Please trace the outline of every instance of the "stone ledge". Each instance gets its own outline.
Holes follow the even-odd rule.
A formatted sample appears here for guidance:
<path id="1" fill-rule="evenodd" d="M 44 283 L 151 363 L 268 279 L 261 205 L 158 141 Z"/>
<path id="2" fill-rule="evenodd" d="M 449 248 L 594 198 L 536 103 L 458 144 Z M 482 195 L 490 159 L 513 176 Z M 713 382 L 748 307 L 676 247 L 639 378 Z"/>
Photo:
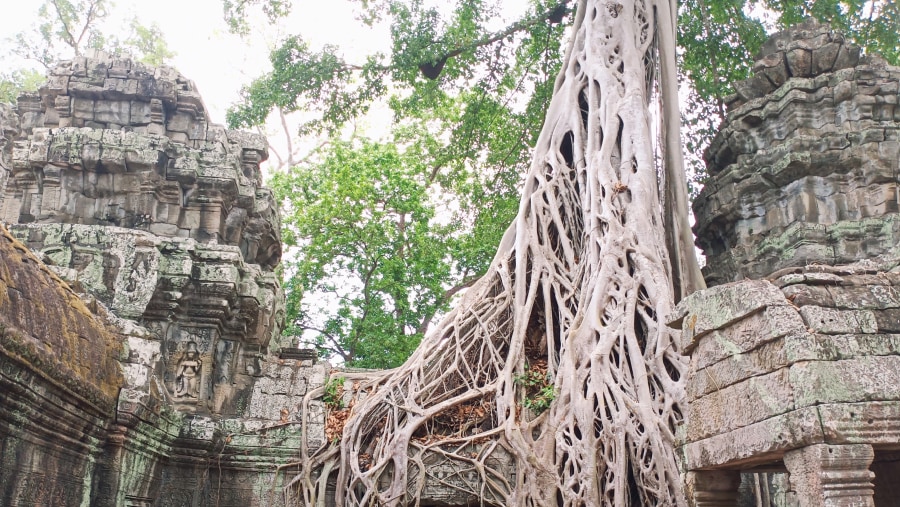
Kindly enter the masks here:
<path id="1" fill-rule="evenodd" d="M 717 329 L 721 329 L 766 307 L 782 304 L 788 304 L 781 292 L 770 282 L 762 280 L 747 280 L 713 287 L 690 295 L 680 302 L 670 320 L 669 325 L 682 330 L 680 347 L 683 353 L 688 354 L 696 347 L 698 340 Z"/>
<path id="2" fill-rule="evenodd" d="M 692 442 L 751 425 L 760 421 L 795 410 L 795 392 L 789 367 L 747 379 L 690 401 L 686 413 L 685 439 Z"/>
<path id="3" fill-rule="evenodd" d="M 780 460 L 784 452 L 813 444 L 869 444 L 877 448 L 896 448 L 900 439 L 900 401 L 826 404 L 799 409 L 764 420 L 748 426 L 692 442 L 681 442 L 685 470 L 722 469 L 743 469 L 757 465 Z"/>
<path id="4" fill-rule="evenodd" d="M 825 439 L 817 407 L 807 407 L 775 416 L 744 427 L 688 443 L 682 443 L 681 449 L 685 470 L 698 470 L 720 468 L 733 468 L 738 469 L 779 460 L 785 451 L 816 443 L 823 443 Z"/>
<path id="5" fill-rule="evenodd" d="M 818 406 L 826 442 L 833 444 L 842 444 L 865 443 L 880 446 L 896 447 L 900 441 L 900 401 L 876 401 L 876 402 L 825 404 Z"/>

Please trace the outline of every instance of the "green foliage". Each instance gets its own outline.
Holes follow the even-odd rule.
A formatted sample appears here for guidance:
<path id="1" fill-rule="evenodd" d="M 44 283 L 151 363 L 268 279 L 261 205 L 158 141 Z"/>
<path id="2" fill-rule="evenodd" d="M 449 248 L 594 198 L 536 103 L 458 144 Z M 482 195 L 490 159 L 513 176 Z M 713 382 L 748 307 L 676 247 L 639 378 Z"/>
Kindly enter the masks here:
<path id="1" fill-rule="evenodd" d="M 43 74 L 33 69 L 21 69 L 6 73 L 0 73 L 0 103 L 6 103 L 15 104 L 18 96 L 24 92 L 32 92 L 37 91 L 38 87 L 44 82 L 45 78 Z"/>
<path id="2" fill-rule="evenodd" d="M 176 55 L 168 46 L 158 25 L 154 23 L 149 26 L 142 25 L 137 19 L 132 19 L 130 23 L 130 32 L 125 40 L 114 49 L 117 53 L 126 53 L 132 55 L 139 61 L 148 65 L 157 66 L 164 64 Z"/>
<path id="3" fill-rule="evenodd" d="M 73 50 L 76 55 L 80 55 L 86 48 L 102 48 L 105 38 L 98 28 L 97 22 L 108 16 L 110 3 L 106 0 L 46 0 L 39 9 L 40 23 L 38 28 L 41 36 L 41 43 L 39 51 L 43 50 L 44 62 L 47 62 L 54 45 L 61 42 L 64 46 Z"/>
<path id="4" fill-rule="evenodd" d="M 771 0 L 762 4 L 779 14 L 774 19 L 774 26 L 779 29 L 798 23 L 808 17 L 813 17 L 822 22 L 830 25 L 870 53 L 879 54 L 894 65 L 900 64 L 900 37 L 897 32 L 900 28 L 900 5 L 890 0 Z"/>
<path id="5" fill-rule="evenodd" d="M 322 398 L 323 402 L 328 409 L 333 410 L 340 410 L 344 408 L 343 396 L 346 379 L 343 375 L 329 378 L 324 387 L 324 394 Z"/>
<path id="6" fill-rule="evenodd" d="M 261 8 L 270 21 L 274 21 L 289 14 L 291 9 L 291 0 L 223 0 L 223 10 L 224 18 L 231 31 L 243 35 L 247 35 L 250 31 L 250 24 L 247 20 L 248 12 L 248 8 L 257 5 Z"/>
<path id="7" fill-rule="evenodd" d="M 541 387 L 535 395 L 530 397 L 526 397 L 523 401 L 523 406 L 530 410 L 536 414 L 540 414 L 549 408 L 552 402 L 556 397 L 556 392 L 555 388 L 552 384 L 548 384 Z"/>
<path id="8" fill-rule="evenodd" d="M 411 107 L 422 113 L 440 105 L 446 95 L 455 96 L 463 91 L 479 90 L 504 103 L 524 97 L 520 104 L 528 102 L 528 92 L 553 79 L 560 62 L 559 48 L 564 25 L 548 21 L 549 15 L 566 2 L 535 2 L 527 18 L 495 33 L 485 29 L 486 22 L 497 19 L 497 9 L 492 2 L 477 0 L 460 0 L 449 15 L 441 15 L 437 8 L 426 5 L 423 0 L 388 0 L 381 2 L 363 2 L 363 18 L 369 21 L 389 17 L 393 44 L 391 55 L 375 53 L 359 64 L 346 62 L 333 45 L 314 51 L 298 36 L 288 38 L 270 54 L 273 70 L 244 89 L 241 103 L 230 111 L 228 122 L 233 128 L 260 124 L 275 106 L 286 112 L 307 111 L 316 113 L 316 117 L 301 128 L 301 133 L 323 131 L 333 132 L 350 120 L 366 113 L 374 100 L 384 98 L 390 88 L 398 101 L 391 101 L 399 118 L 405 117 Z M 277 2 L 267 4 L 274 10 Z"/>
<path id="9" fill-rule="evenodd" d="M 308 164 L 276 176 L 275 181 L 288 208 L 284 234 L 296 247 L 297 261 L 288 267 L 289 318 L 300 332 L 312 333 L 323 354 L 338 354 L 349 364 L 380 367 L 398 364 L 411 351 L 435 314 L 440 313 L 455 290 L 486 270 L 501 236 L 517 211 L 521 182 L 549 102 L 562 58 L 566 27 L 573 16 L 571 1 L 533 0 L 522 18 L 500 28 L 498 3 L 484 0 L 458 0 L 440 6 L 424 0 L 360 0 L 360 18 L 364 23 L 388 22 L 393 42 L 389 54 L 373 53 L 361 62 L 348 62 L 336 47 L 313 48 L 298 35 L 286 39 L 270 54 L 273 70 L 245 87 L 241 102 L 228 113 L 228 123 L 236 128 L 262 124 L 274 107 L 286 113 L 297 111 L 309 113 L 299 133 L 338 133 L 347 123 L 366 113 L 375 101 L 387 101 L 395 116 L 389 142 L 354 144 L 335 143 L 319 164 Z M 754 56 L 768 32 L 812 14 L 830 23 L 864 46 L 882 51 L 893 61 L 897 59 L 898 6 L 885 0 L 684 0 L 679 9 L 680 64 L 688 99 L 684 111 L 686 152 L 694 193 L 702 186 L 704 167 L 701 157 L 723 115 L 725 97 L 731 93 L 730 82 L 748 77 Z M 386 187 L 415 190 L 403 193 L 403 206 L 411 206 L 401 229 L 398 212 L 386 213 L 372 199 L 386 199 Z M 226 0 L 226 11 L 237 12 L 252 5 L 263 6 L 268 16 L 276 16 L 290 8 L 287 0 Z M 771 9 L 764 21 L 750 14 Z"/>
<path id="10" fill-rule="evenodd" d="M 275 175 L 273 183 L 286 206 L 283 237 L 296 246 L 297 258 L 287 266 L 288 317 L 295 327 L 285 332 L 312 339 L 324 355 L 336 355 L 353 366 L 386 367 L 399 365 L 414 349 L 433 318 L 445 309 L 452 296 L 476 279 L 488 267 L 497 243 L 517 210 L 521 174 L 526 170 L 560 63 L 562 24 L 548 21 L 548 13 L 557 7 L 556 17 L 568 15 L 555 4 L 536 3 L 524 21 L 497 32 L 488 32 L 483 25 L 497 12 L 492 2 L 466 1 L 444 16 L 421 1 L 367 3 L 366 18 L 390 17 L 394 42 L 391 56 L 372 54 L 361 66 L 345 62 L 333 46 L 314 50 L 299 37 L 290 37 L 271 53 L 273 71 L 244 88 L 244 101 L 228 114 L 231 126 L 247 126 L 263 122 L 271 109 L 314 112 L 315 117 L 301 127 L 301 133 L 333 132 L 366 111 L 375 99 L 386 99 L 396 116 L 391 142 L 334 143 L 316 162 Z M 405 189 L 396 196 L 385 195 L 386 188 Z"/>
<path id="11" fill-rule="evenodd" d="M 303 165 L 275 175 L 271 183 L 279 200 L 285 203 L 283 239 L 287 245 L 295 247 L 288 256 L 285 270 L 292 275 L 285 283 L 289 320 L 286 334 L 304 337 L 326 355 L 338 355 L 349 366 L 383 368 L 397 366 L 415 349 L 428 322 L 434 314 L 446 307 L 447 300 L 445 284 L 453 281 L 448 253 L 456 241 L 451 235 L 454 227 L 440 224 L 435 220 L 437 203 L 431 199 L 432 185 L 428 179 L 429 171 L 413 147 L 402 152 L 394 143 L 382 144 L 367 141 L 337 142 L 326 148 L 319 163 Z"/>
<path id="12" fill-rule="evenodd" d="M 551 404 L 556 397 L 556 392 L 554 384 L 547 371 L 545 364 L 537 364 L 533 365 L 526 365 L 524 372 L 513 377 L 514 383 L 524 388 L 525 392 L 523 398 L 522 405 L 536 414 L 540 414 L 549 408 Z"/>
<path id="13" fill-rule="evenodd" d="M 384 93 L 384 84 L 374 76 L 381 72 L 373 59 L 363 68 L 347 65 L 337 54 L 337 47 L 327 46 L 316 52 L 311 51 L 308 45 L 298 36 L 289 38 L 270 54 L 273 70 L 271 74 L 255 81 L 242 91 L 243 102 L 227 112 L 227 122 L 234 127 L 248 127 L 263 123 L 274 106 L 287 113 L 302 111 L 317 113 L 319 117 L 302 126 L 300 134 L 306 134 L 340 126 L 366 111 L 371 101 Z M 367 79 L 363 85 L 355 86 L 350 82 L 353 75 L 359 69 Z"/>
<path id="14" fill-rule="evenodd" d="M 35 27 L 16 34 L 11 42 L 11 52 L 49 68 L 59 60 L 81 55 L 88 49 L 101 49 L 117 54 L 128 54 L 143 62 L 153 65 L 161 64 L 175 55 L 166 43 L 157 24 L 145 26 L 136 19 L 130 20 L 125 38 L 120 38 L 109 32 L 108 27 L 103 24 L 108 17 L 114 4 L 108 0 L 44 0 L 38 11 L 38 21 Z"/>

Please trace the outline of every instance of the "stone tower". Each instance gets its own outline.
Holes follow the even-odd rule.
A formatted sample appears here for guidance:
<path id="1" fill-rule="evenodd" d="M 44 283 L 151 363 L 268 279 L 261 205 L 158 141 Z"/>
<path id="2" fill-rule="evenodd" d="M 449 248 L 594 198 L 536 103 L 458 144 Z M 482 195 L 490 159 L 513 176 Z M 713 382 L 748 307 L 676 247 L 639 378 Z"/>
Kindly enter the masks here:
<path id="1" fill-rule="evenodd" d="M 121 506 L 282 505 L 280 466 L 294 459 L 302 426 L 295 416 L 306 392 L 323 385 L 328 367 L 301 353 L 279 357 L 284 299 L 276 271 L 281 255 L 279 220 L 272 193 L 262 186 L 259 164 L 268 156 L 264 138 L 213 124 L 193 83 L 169 67 L 154 68 L 97 52 L 56 66 L 38 93 L 21 95 L 15 108 L 0 107 L 0 163 L 3 182 L 0 215 L 10 233 L 0 236 L 0 285 L 7 289 L 0 301 L 0 505 Z M 305 432 L 323 435 L 324 413 L 315 399 Z"/>
<path id="2" fill-rule="evenodd" d="M 681 304 L 672 324 L 683 329 L 682 350 L 691 355 L 686 390 L 688 407 L 678 438 L 693 506 L 737 506 L 741 484 L 767 506 L 889 506 L 899 502 L 897 444 L 900 439 L 900 277 L 900 219 L 897 190 L 900 149 L 899 68 L 886 65 L 880 57 L 860 57 L 860 50 L 826 27 L 809 21 L 775 35 L 764 45 L 752 79 L 737 83 L 727 118 L 706 155 L 711 178 L 695 203 L 697 243 L 708 257 L 704 274 L 711 288 L 690 295 Z"/>
<path id="3" fill-rule="evenodd" d="M 729 114 L 706 154 L 710 178 L 694 205 L 697 241 L 708 259 L 704 272 L 708 286 L 747 278 L 762 278 L 782 268 L 817 264 L 838 265 L 887 254 L 900 241 L 900 216 L 898 206 L 898 161 L 900 157 L 900 110 L 897 106 L 898 71 L 874 56 L 860 60 L 860 50 L 824 26 L 809 22 L 771 37 L 763 47 L 752 78 L 734 85 L 738 93 L 729 105 Z"/>

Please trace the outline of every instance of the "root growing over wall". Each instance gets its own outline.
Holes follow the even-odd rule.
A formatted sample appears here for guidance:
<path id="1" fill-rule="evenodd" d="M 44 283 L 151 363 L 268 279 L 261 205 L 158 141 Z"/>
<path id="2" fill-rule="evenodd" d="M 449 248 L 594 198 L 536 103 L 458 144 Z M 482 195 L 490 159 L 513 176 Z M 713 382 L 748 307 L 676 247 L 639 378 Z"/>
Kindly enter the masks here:
<path id="1" fill-rule="evenodd" d="M 664 231 L 659 174 L 649 111 L 655 82 L 658 33 L 671 45 L 671 4 L 653 5 L 647 0 L 580 1 L 571 43 L 536 149 L 517 218 L 506 233 L 490 269 L 402 366 L 363 383 L 338 441 L 314 453 L 303 446 L 300 472 L 291 487 L 305 505 L 325 505 L 326 482 L 336 483 L 335 500 L 339 506 L 416 505 L 430 466 L 437 461 L 453 464 L 467 480 L 467 494 L 487 504 L 526 506 L 684 505 L 673 449 L 674 431 L 681 417 L 683 360 L 673 344 L 673 333 L 662 321 L 673 309 L 673 291 Z M 497 464 L 501 453 L 512 457 L 516 469 L 510 477 Z"/>

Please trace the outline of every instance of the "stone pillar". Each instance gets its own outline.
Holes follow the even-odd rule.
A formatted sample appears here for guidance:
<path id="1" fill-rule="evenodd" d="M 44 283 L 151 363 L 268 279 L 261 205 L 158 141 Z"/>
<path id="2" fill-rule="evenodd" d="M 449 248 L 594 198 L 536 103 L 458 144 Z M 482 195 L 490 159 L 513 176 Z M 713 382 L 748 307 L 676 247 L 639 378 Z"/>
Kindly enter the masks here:
<path id="1" fill-rule="evenodd" d="M 866 444 L 840 445 L 816 444 L 785 453 L 784 462 L 790 476 L 790 494 L 795 497 L 794 505 L 801 507 L 874 507 L 873 495 L 874 491 L 873 479 L 875 475 L 868 469 L 874 458 L 874 452 L 871 446 Z"/>
<path id="2" fill-rule="evenodd" d="M 694 471 L 686 473 L 685 483 L 690 503 L 693 507 L 732 507 L 736 505 L 738 500 L 738 492 L 741 481 L 740 472 L 728 470 L 717 470 L 715 471 Z"/>

